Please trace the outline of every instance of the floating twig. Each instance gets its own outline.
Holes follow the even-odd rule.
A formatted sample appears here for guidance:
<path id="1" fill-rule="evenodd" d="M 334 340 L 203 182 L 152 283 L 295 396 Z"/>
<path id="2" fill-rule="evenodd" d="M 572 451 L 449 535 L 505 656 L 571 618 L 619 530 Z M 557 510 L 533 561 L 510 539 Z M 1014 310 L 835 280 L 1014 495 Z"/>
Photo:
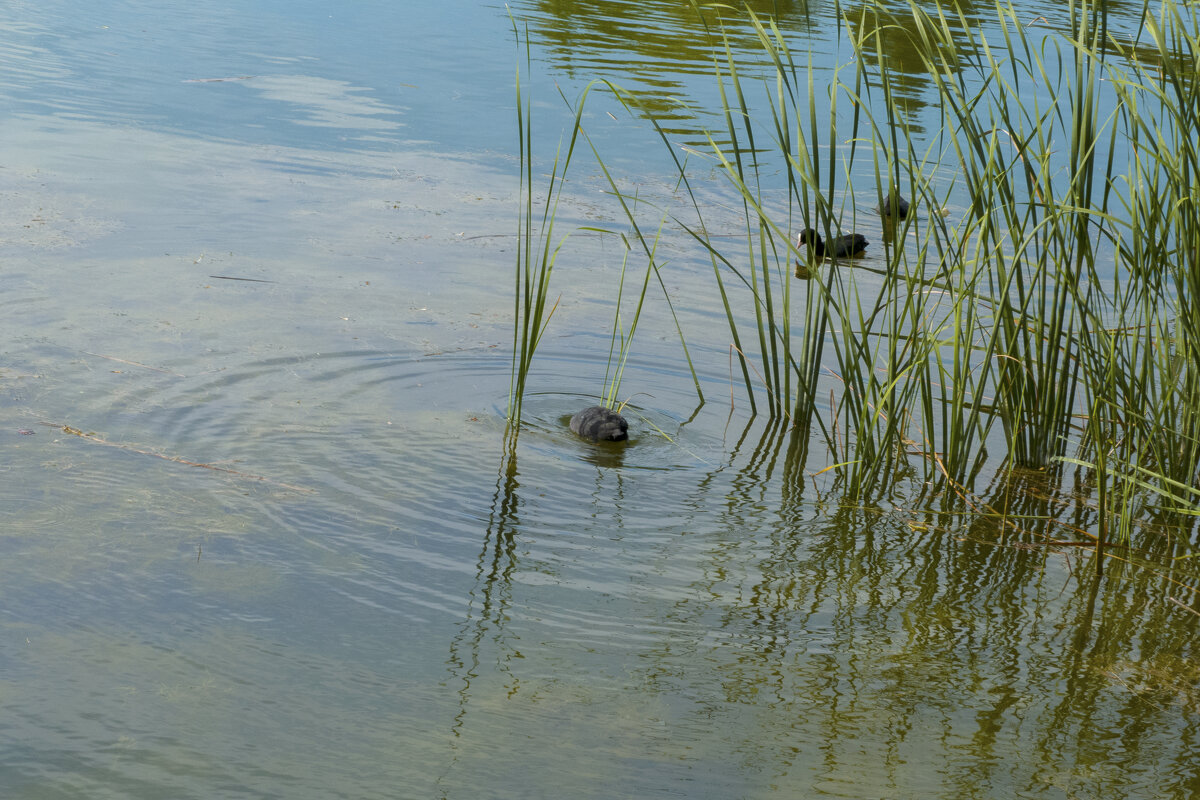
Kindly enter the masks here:
<path id="1" fill-rule="evenodd" d="M 1197 611 L 1177 598 L 1169 595 L 1168 600 L 1189 612 L 1197 616 L 1200 616 L 1200 612 Z"/>
<path id="2" fill-rule="evenodd" d="M 271 283 L 276 283 L 276 281 L 270 280 L 228 276 L 215 275 L 211 275 L 208 277 L 215 279 L 219 279 L 250 282 Z"/>
<path id="3" fill-rule="evenodd" d="M 187 376 L 172 371 L 147 365 L 141 363 L 112 356 L 85 351 L 78 351 L 87 355 L 110 360 L 125 364 L 182 378 Z"/>
<path id="4" fill-rule="evenodd" d="M 227 77 L 217 78 L 187 79 L 181 81 L 185 83 L 207 83 L 224 82 L 243 81 L 258 77 L 254 75 L 246 75 L 244 76 Z"/>
<path id="5" fill-rule="evenodd" d="M 191 461 L 177 456 L 170 456 L 139 448 L 126 444 L 107 440 L 92 433 L 88 433 L 68 425 L 48 422 L 42 422 L 41 424 L 58 429 L 67 434 L 73 435 L 91 442 L 180 464 L 207 469 L 232 475 L 237 477 L 266 483 L 279 487 L 299 492 L 312 493 L 313 489 L 280 482 L 261 476 L 211 464 Z"/>

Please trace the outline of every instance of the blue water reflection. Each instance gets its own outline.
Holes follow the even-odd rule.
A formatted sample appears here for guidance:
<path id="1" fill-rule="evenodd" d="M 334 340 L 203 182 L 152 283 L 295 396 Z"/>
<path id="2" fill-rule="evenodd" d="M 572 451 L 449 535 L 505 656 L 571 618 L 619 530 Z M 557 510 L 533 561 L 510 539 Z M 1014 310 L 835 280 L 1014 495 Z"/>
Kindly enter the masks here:
<path id="1" fill-rule="evenodd" d="M 3 27 L 3 92 L 10 114 L 40 114 L 144 126 L 190 136 L 291 146 L 352 147 L 394 147 L 407 140 L 435 142 L 448 148 L 483 148 L 482 132 L 500 133 L 498 114 L 510 115 L 513 60 L 512 36 L 501 11 L 472 1 L 437 4 L 367 3 L 338 8 L 319 3 L 257 3 L 248 7 L 206 1 L 174 9 L 119 2 L 94 3 L 81 10 L 69 4 L 50 4 L 26 19 L 12 19 Z M 472 116 L 485 124 L 463 125 Z"/>

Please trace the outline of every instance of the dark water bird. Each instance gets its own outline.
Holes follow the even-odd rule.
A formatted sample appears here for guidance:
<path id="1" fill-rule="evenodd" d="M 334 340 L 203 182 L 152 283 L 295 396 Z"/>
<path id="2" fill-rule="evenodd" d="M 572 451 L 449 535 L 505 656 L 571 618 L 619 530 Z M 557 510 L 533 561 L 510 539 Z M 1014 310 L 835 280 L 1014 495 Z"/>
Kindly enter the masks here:
<path id="1" fill-rule="evenodd" d="M 628 438 L 627 430 L 628 426 L 627 421 L 618 413 L 602 406 L 594 406 L 582 410 L 573 416 L 570 421 L 570 429 L 579 436 L 593 441 L 609 440 L 614 441 L 622 441 Z"/>
<path id="2" fill-rule="evenodd" d="M 798 247 L 803 250 L 806 246 L 810 247 L 814 256 L 820 258 L 826 257 L 843 258 L 859 255 L 866 249 L 868 242 L 862 234 L 846 234 L 833 237 L 829 242 L 824 242 L 817 232 L 811 229 L 805 229 L 799 236 Z"/>
<path id="3" fill-rule="evenodd" d="M 898 194 L 893 198 L 892 194 L 888 193 L 884 198 L 878 210 L 882 217 L 894 217 L 900 219 L 906 218 L 910 209 L 910 203 Z"/>

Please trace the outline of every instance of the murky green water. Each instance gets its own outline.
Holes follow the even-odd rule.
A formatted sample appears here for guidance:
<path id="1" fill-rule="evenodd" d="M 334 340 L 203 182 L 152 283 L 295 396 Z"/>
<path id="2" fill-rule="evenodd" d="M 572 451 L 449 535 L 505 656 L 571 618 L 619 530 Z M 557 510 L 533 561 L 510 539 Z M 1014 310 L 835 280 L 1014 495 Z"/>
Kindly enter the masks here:
<path id="1" fill-rule="evenodd" d="M 948 503 L 905 474 L 885 505 L 848 508 L 803 441 L 730 403 L 729 335 L 703 262 L 680 241 L 664 242 L 665 275 L 708 401 L 699 407 L 664 307 L 650 309 L 623 386 L 637 407 L 630 446 L 594 449 L 569 435 L 564 420 L 601 389 L 622 249 L 611 237 L 576 235 L 562 259 L 561 303 L 542 348 L 514 471 L 502 460 L 517 206 L 513 72 L 522 61 L 505 8 L 466 0 L 437 4 L 254 3 L 251 8 L 211 0 L 180 8 L 137 2 L 13 4 L 0 27 L 0 765 L 3 798 L 794 798 L 1188 798 L 1200 796 L 1200 685 L 1194 568 L 1158 519 L 1097 583 L 1090 551 L 1070 544 L 1098 525 L 1088 485 L 1020 475 L 978 486 L 981 500 L 1057 524 L 1002 526 L 990 517 L 941 513 Z M 550 149 L 569 118 L 549 79 L 574 92 L 594 76 L 627 81 L 661 103 L 684 98 L 701 119 L 679 112 L 675 134 L 692 145 L 715 96 L 695 18 L 670 3 L 513 4 L 532 41 L 540 141 Z M 598 98 L 587 119 L 624 179 L 663 192 L 667 174 L 645 123 Z M 821 76 L 849 52 L 830 32 L 834 8 L 781 4 L 781 25 L 812 46 Z M 596 173 L 578 174 L 561 227 L 617 220 Z M 717 209 L 730 200 L 716 181 L 697 190 Z"/>

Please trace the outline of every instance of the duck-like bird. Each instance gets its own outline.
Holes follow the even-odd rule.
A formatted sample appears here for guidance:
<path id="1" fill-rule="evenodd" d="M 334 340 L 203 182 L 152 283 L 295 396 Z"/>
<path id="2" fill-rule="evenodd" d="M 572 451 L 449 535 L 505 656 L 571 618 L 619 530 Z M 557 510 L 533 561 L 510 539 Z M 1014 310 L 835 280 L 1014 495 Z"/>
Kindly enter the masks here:
<path id="1" fill-rule="evenodd" d="M 582 410 L 574 415 L 570 421 L 570 430 L 581 437 L 593 441 L 609 440 L 614 441 L 622 441 L 628 438 L 628 425 L 626 420 L 618 413 L 602 406 L 594 406 Z"/>
<path id="2" fill-rule="evenodd" d="M 830 257 L 835 258 L 845 258 L 859 255 L 866 249 L 868 242 L 862 234 L 847 234 L 834 237 L 828 242 L 824 242 L 816 231 L 811 229 L 807 229 L 799 234 L 798 245 L 799 249 L 810 248 L 813 255 L 818 258 Z"/>
<path id="3" fill-rule="evenodd" d="M 910 209 L 910 203 L 897 193 L 894 199 L 890 192 L 884 198 L 878 210 L 881 216 L 888 217 L 892 217 L 894 212 L 895 218 L 900 219 L 906 218 Z"/>

